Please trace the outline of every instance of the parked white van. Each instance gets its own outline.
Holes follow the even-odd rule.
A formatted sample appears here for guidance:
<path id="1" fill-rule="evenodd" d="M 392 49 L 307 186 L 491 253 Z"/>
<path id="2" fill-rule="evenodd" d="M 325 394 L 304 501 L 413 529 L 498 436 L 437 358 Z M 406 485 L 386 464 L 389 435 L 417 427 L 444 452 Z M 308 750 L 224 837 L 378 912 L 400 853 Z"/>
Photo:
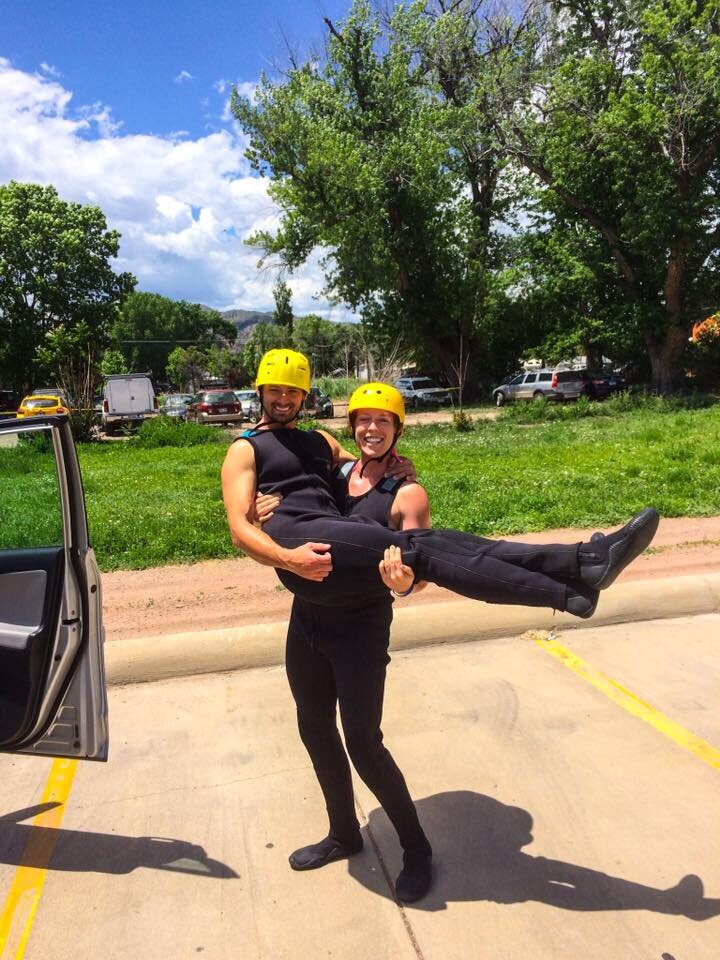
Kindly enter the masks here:
<path id="1" fill-rule="evenodd" d="M 103 430 L 109 435 L 126 425 L 140 425 L 143 421 L 158 416 L 158 403 L 149 373 L 135 373 L 122 375 L 112 375 L 108 377 L 104 386 L 101 416 Z"/>

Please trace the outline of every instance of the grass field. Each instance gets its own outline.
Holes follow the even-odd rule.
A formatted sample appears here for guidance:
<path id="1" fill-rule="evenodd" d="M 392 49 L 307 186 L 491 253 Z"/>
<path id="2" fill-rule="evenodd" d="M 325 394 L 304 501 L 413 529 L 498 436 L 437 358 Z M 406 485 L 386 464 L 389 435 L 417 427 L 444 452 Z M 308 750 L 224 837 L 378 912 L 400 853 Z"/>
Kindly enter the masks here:
<path id="1" fill-rule="evenodd" d="M 720 514 L 720 405 L 694 410 L 678 410 L 658 402 L 653 409 L 632 410 L 609 416 L 552 415 L 550 420 L 524 424 L 522 411 L 496 421 L 477 421 L 470 432 L 460 434 L 451 425 L 409 428 L 401 449 L 413 459 L 432 500 L 434 526 L 450 526 L 490 536 L 565 526 L 605 526 L 618 523 L 649 502 L 665 516 L 707 516 Z M 145 448 L 132 443 L 92 444 L 79 446 L 92 540 L 102 569 L 138 568 L 234 555 L 227 533 L 218 477 L 228 438 L 213 430 L 213 442 L 195 446 Z M 0 460 L 0 493 L 4 506 L 3 530 L 21 529 L 12 514 L 23 511 L 22 529 L 32 528 L 30 485 L 48 485 L 47 471 L 34 471 L 29 451 L 3 451 Z M 36 518 L 38 527 L 47 511 L 42 499 Z"/>

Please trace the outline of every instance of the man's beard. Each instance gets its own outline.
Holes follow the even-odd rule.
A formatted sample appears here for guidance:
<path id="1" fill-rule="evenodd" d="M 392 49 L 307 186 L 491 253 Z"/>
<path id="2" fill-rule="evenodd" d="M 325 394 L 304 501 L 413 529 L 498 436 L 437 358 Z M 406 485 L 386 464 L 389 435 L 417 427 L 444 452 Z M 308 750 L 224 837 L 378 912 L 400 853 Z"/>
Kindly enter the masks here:
<path id="1" fill-rule="evenodd" d="M 302 406 L 302 402 L 290 410 L 286 413 L 273 411 L 270 405 L 267 405 L 263 399 L 262 406 L 263 412 L 268 421 L 272 423 L 286 424 L 291 422 L 296 419 Z"/>

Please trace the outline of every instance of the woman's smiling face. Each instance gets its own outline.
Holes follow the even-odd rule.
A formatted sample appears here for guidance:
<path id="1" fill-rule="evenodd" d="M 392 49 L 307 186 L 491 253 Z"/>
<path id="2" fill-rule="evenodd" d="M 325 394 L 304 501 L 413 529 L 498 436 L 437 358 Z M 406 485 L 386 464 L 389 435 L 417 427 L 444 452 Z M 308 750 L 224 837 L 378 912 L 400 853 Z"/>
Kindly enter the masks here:
<path id="1" fill-rule="evenodd" d="M 397 421 L 395 416 L 388 411 L 377 409 L 359 409 L 354 416 L 354 432 L 355 440 L 363 456 L 375 458 L 382 456 L 390 450 L 394 442 L 397 428 Z"/>

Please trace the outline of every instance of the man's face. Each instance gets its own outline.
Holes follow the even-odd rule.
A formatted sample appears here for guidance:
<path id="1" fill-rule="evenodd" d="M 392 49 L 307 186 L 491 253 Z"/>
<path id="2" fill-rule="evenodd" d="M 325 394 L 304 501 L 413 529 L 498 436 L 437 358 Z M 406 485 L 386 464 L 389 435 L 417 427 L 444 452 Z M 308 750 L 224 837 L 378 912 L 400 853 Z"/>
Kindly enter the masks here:
<path id="1" fill-rule="evenodd" d="M 264 385 L 262 389 L 262 400 L 264 411 L 274 421 L 280 423 L 289 423 L 296 418 L 301 407 L 305 396 L 304 392 L 298 388 L 281 385 Z"/>

